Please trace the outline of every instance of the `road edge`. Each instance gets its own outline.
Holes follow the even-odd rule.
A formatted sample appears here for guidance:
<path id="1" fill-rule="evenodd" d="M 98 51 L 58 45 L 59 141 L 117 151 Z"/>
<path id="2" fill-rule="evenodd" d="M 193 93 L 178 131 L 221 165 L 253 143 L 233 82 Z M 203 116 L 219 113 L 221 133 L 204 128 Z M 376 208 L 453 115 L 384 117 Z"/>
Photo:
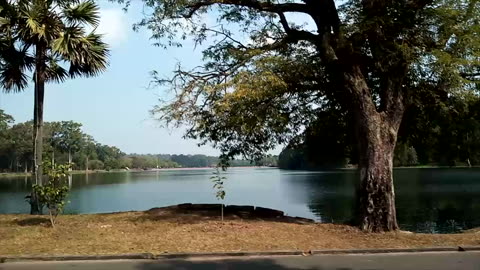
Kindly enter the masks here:
<path id="1" fill-rule="evenodd" d="M 43 256 L 38 255 L 32 256 L 0 256 L 0 263 L 35 261 L 87 261 L 110 260 L 149 260 L 172 259 L 203 258 L 234 257 L 249 257 L 253 256 L 257 257 L 268 256 L 298 256 L 321 255 L 330 255 L 341 254 L 345 255 L 352 254 L 382 254 L 405 253 L 443 252 L 447 252 L 480 251 L 480 246 L 466 246 L 464 247 L 439 247 L 421 248 L 399 249 L 347 249 L 317 250 L 301 251 L 297 250 L 289 251 L 257 251 L 235 252 L 216 252 L 194 253 L 165 253 L 161 254 L 145 253 L 126 254 L 106 255 L 65 255 Z"/>

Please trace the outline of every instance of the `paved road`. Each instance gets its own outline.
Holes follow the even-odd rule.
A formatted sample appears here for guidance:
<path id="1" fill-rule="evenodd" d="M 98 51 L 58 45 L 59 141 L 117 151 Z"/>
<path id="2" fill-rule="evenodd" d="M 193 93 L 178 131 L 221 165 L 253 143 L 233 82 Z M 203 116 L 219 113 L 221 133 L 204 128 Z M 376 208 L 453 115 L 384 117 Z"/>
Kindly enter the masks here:
<path id="1" fill-rule="evenodd" d="M 0 270 L 23 270 L 27 269 L 44 270 L 65 270 L 69 269 L 82 270 L 86 269 L 105 270 L 136 270 L 191 269 L 195 270 L 214 269 L 224 270 L 239 269 L 250 270 L 254 269 L 277 270 L 303 269 L 310 270 L 480 270 L 480 252 L 463 252 L 445 253 L 398 254 L 364 255 L 321 255 L 305 257 L 297 256 L 273 257 L 265 257 L 206 259 L 187 259 L 183 260 L 171 259 L 155 261 L 149 260 L 125 261 L 51 262 L 19 263 L 8 263 L 0 264 Z"/>

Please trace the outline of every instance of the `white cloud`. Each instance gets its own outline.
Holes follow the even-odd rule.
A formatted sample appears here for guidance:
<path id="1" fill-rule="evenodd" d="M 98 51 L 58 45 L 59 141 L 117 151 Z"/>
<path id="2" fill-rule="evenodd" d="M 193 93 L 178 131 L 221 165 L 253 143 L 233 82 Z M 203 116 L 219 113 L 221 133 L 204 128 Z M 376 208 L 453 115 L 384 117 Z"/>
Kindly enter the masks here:
<path id="1" fill-rule="evenodd" d="M 111 47 L 117 47 L 127 39 L 131 26 L 127 18 L 127 15 L 120 9 L 100 9 L 100 23 L 98 27 L 96 32 L 100 34 L 104 34 L 104 41 Z"/>

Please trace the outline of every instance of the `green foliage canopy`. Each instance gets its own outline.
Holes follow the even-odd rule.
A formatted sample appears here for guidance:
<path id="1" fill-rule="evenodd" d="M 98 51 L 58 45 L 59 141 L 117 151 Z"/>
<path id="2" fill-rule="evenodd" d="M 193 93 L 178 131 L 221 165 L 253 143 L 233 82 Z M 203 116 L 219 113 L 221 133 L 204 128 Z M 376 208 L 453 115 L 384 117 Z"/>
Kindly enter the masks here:
<path id="1" fill-rule="evenodd" d="M 99 9 L 94 1 L 60 0 L 51 1 L 41 0 L 20 0 L 16 1 L 0 0 L 0 83 L 5 91 L 21 91 L 27 86 L 29 71 L 35 70 L 35 57 L 41 57 L 45 68 L 45 82 L 62 82 L 66 79 L 81 76 L 95 76 L 106 69 L 108 52 L 107 45 L 102 41 L 101 36 L 93 31 L 87 34 L 86 30 L 89 26 L 95 30 L 99 22 Z M 43 57 L 36 54 L 39 47 L 46 49 Z"/>
<path id="2" fill-rule="evenodd" d="M 170 86 L 174 94 L 173 100 L 156 107 L 152 112 L 163 122 L 189 126 L 186 136 L 199 139 L 204 143 L 210 142 L 229 158 L 240 154 L 255 159 L 279 144 L 287 144 L 319 119 L 319 114 L 334 109 L 340 110 L 342 115 L 350 115 L 355 98 L 340 83 L 343 72 L 336 72 L 350 67 L 335 65 L 340 61 L 360 70 L 368 86 L 370 101 L 377 111 L 395 114 L 398 105 L 424 104 L 420 94 L 440 91 L 463 98 L 478 94 L 480 58 L 480 3 L 474 0 L 354 1 L 342 2 L 336 9 L 334 1 L 273 1 L 251 0 L 246 1 L 154 0 L 145 2 L 150 12 L 136 27 L 145 27 L 152 31 L 152 36 L 160 46 L 180 46 L 183 39 L 192 38 L 195 43 L 203 46 L 204 65 L 188 70 L 179 65 L 173 78 L 165 79 L 155 72 L 157 83 Z M 213 15 L 217 19 L 209 24 Z"/>
<path id="3" fill-rule="evenodd" d="M 81 129 L 82 124 L 71 121 L 63 121 L 58 123 L 58 127 L 54 129 L 51 135 L 50 143 L 56 148 L 65 153 L 70 151 L 77 152 L 81 147 L 82 140 L 84 135 Z"/>

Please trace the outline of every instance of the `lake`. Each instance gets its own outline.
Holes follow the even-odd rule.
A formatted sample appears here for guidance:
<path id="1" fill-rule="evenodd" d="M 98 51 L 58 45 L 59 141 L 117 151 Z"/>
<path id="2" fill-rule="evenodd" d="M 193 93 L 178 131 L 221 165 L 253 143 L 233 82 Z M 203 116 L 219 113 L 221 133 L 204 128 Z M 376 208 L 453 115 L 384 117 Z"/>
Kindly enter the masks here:
<path id="1" fill-rule="evenodd" d="M 288 215 L 312 218 L 321 222 L 347 223 L 353 216 L 355 205 L 355 185 L 359 182 L 357 173 L 353 170 L 326 171 L 322 172 L 300 171 L 289 171 L 272 168 L 231 168 L 225 173 L 226 204 L 250 205 L 274 208 L 284 211 Z M 174 170 L 131 172 L 93 173 L 86 175 L 74 175 L 70 183 L 72 189 L 68 198 L 70 202 L 66 208 L 66 213 L 99 213 L 135 210 L 145 210 L 155 207 L 184 203 L 217 203 L 210 178 L 214 169 L 195 169 L 193 170 Z M 401 229 L 419 232 L 432 232 L 449 233 L 480 226 L 480 169 L 395 169 L 395 180 L 396 201 L 398 218 Z M 29 205 L 23 199 L 28 192 L 31 184 L 28 177 L 16 177 L 14 178 L 0 178 L 0 213 L 29 213 Z"/>

